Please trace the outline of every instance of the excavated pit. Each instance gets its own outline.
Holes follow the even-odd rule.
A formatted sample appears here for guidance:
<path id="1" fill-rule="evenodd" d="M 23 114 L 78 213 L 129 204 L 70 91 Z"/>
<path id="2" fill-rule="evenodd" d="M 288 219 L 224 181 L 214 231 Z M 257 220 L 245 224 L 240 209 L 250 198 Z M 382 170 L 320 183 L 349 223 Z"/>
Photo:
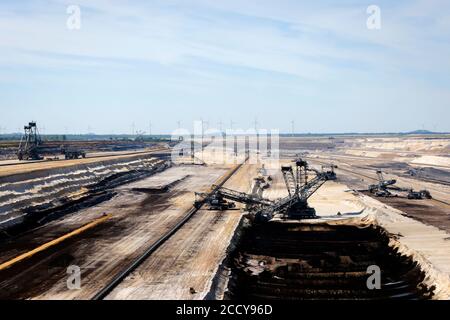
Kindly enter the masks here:
<path id="1" fill-rule="evenodd" d="M 240 299 L 286 300 L 327 299 L 429 299 L 433 296 L 432 289 L 426 287 L 422 282 L 426 276 L 411 258 L 401 255 L 388 245 L 389 237 L 381 228 L 372 226 L 364 228 L 352 226 L 279 222 L 271 222 L 264 224 L 255 224 L 245 229 L 235 248 L 227 260 L 230 272 L 227 286 L 223 298 L 235 300 Z M 381 271 L 381 289 L 368 289 L 367 280 L 372 274 L 367 273 L 368 266 L 377 265 Z"/>

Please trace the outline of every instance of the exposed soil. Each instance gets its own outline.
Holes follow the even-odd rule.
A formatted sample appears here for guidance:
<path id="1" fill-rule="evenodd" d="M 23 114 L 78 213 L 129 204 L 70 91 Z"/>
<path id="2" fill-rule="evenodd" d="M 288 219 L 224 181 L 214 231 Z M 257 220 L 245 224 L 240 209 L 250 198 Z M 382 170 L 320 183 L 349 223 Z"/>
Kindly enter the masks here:
<path id="1" fill-rule="evenodd" d="M 124 141 L 104 140 L 95 140 L 91 141 L 44 141 L 39 150 L 42 155 L 49 156 L 56 156 L 61 154 L 61 147 L 64 146 L 69 149 L 80 150 L 87 152 L 123 151 L 130 150 L 142 149 L 155 146 L 160 142 L 158 140 L 145 142 L 143 141 L 130 141 L 122 140 Z M 16 153 L 19 146 L 19 141 L 4 141 L 0 143 L 0 159 L 16 159 L 17 157 Z"/>
<path id="2" fill-rule="evenodd" d="M 339 299 L 430 299 L 433 291 L 421 283 L 424 278 L 424 274 L 412 259 L 400 255 L 388 245 L 388 237 L 381 229 L 373 227 L 361 229 L 350 226 L 311 225 L 295 223 L 272 223 L 255 225 L 246 230 L 233 256 L 231 268 L 232 272 L 225 299 L 267 299 L 272 300 Z M 379 266 L 381 273 L 381 289 L 368 290 L 367 280 L 371 274 L 367 273 L 368 267 L 373 265 Z"/>
<path id="3" fill-rule="evenodd" d="M 45 204 L 27 208 L 23 210 L 27 215 L 22 223 L 8 229 L 0 236 L 0 240 L 14 236 L 59 218 L 67 214 L 75 212 L 85 208 L 90 207 L 111 199 L 118 193 L 112 190 L 118 186 L 138 180 L 147 177 L 165 169 L 167 165 L 163 164 L 157 167 L 147 170 L 138 170 L 116 173 L 106 177 L 95 184 L 87 187 L 88 191 L 85 195 L 77 199 L 72 199 L 69 197 L 63 197 L 57 200 Z"/>
<path id="4" fill-rule="evenodd" d="M 405 215 L 426 224 L 431 225 L 445 231 L 450 232 L 450 212 L 447 205 L 429 199 L 423 200 L 412 200 L 400 197 L 390 197 L 386 198 L 382 197 L 374 197 L 379 201 L 397 209 L 405 213 Z M 374 196 L 369 193 L 364 193 L 370 196 Z"/>
<path id="5" fill-rule="evenodd" d="M 120 237 L 130 233 L 130 231 L 133 227 L 128 218 L 125 217 L 121 219 L 107 222 L 83 233 L 52 248 L 10 268 L 0 272 L 0 299 L 16 300 L 17 299 L 26 299 L 43 294 L 47 290 L 58 282 L 64 281 L 67 277 L 66 271 L 68 266 L 73 264 L 80 266 L 85 265 L 88 261 L 89 257 L 93 255 L 95 248 L 92 244 L 97 242 L 106 243 Z M 166 194 L 157 195 L 149 194 L 141 204 L 141 210 L 134 213 L 135 218 L 138 216 L 147 216 L 156 209 L 162 211 L 169 206 L 166 201 L 170 195 Z M 8 251 L 10 246 L 19 247 L 26 247 L 30 249 L 38 245 L 33 243 L 32 234 L 30 236 L 22 238 L 22 244 L 16 241 L 9 243 L 4 243 L 1 248 L 1 251 Z M 116 265 L 110 274 L 114 274 L 120 271 L 123 266 L 130 262 L 133 256 L 140 253 L 136 252 L 122 258 L 121 263 Z M 91 271 L 95 271 L 95 265 L 90 268 L 84 268 L 82 274 L 83 278 L 89 278 Z"/>
<path id="6" fill-rule="evenodd" d="M 414 167 L 406 163 L 402 162 L 389 162 L 387 163 L 379 163 L 368 166 L 369 168 L 378 169 L 384 169 L 393 170 L 396 174 L 400 176 L 409 178 L 413 178 L 419 181 L 425 181 L 446 184 L 450 184 L 450 171 L 442 169 L 430 167 Z"/>

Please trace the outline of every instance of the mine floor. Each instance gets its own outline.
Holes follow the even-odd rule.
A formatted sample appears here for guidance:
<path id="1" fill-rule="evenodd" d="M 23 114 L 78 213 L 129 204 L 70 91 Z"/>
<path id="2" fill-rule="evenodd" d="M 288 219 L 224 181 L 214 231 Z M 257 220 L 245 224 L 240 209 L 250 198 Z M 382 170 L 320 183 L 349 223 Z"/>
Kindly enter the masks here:
<path id="1" fill-rule="evenodd" d="M 354 190 L 367 183 L 358 173 L 367 174 L 362 168 L 354 173 L 337 169 L 339 180 L 326 182 L 308 201 L 317 210 L 318 219 L 305 223 L 286 221 L 280 216 L 266 225 L 255 225 L 245 229 L 245 213 L 241 205 L 234 210 L 216 211 L 203 207 L 198 212 L 107 295 L 105 299 L 204 299 L 211 296 L 212 287 L 218 288 L 217 278 L 223 280 L 217 296 L 227 299 L 253 298 L 274 299 L 365 299 L 398 298 L 413 299 L 444 298 L 450 296 L 450 246 L 448 225 L 444 221 L 449 213 L 445 203 L 429 201 L 419 201 L 410 206 L 401 199 L 377 200 Z M 84 208 L 0 243 L 0 264 L 97 219 L 106 213 L 112 217 L 100 225 L 6 270 L 0 271 L 0 299 L 91 299 L 116 275 L 177 224 L 192 208 L 195 191 L 206 192 L 232 169 L 233 165 L 182 165 L 174 166 L 150 177 L 114 188 L 116 194 L 113 198 L 96 205 Z M 245 163 L 226 183 L 225 187 L 248 193 L 261 165 Z M 274 200 L 288 194 L 278 165 L 266 170 L 273 180 L 270 187 L 264 191 L 263 196 Z M 382 272 L 382 289 L 375 291 L 366 289 L 367 268 L 372 265 L 379 266 Z M 81 288 L 73 291 L 67 288 L 67 268 L 70 264 L 81 267 Z M 447 192 L 441 190 L 438 199 Z M 284 159 L 285 163 L 291 163 L 291 159 Z"/>
<path id="2" fill-rule="evenodd" d="M 13 239 L 0 245 L 1 258 L 3 262 L 19 254 L 90 222 L 105 213 L 111 214 L 112 218 L 103 224 L 75 239 L 67 242 L 46 252 L 44 256 L 37 256 L 24 263 L 0 273 L 0 298 L 6 299 L 89 299 L 117 273 L 148 246 L 166 232 L 191 208 L 194 199 L 193 190 L 206 190 L 226 172 L 229 168 L 189 166 L 182 166 L 172 168 L 144 180 L 121 187 L 117 196 L 110 200 L 100 204 L 69 215 Z M 68 290 L 66 285 L 67 275 L 66 270 L 69 265 L 78 265 L 82 271 L 82 285 L 80 290 Z M 158 188 L 178 181 L 169 191 L 160 193 L 146 192 L 141 187 Z"/>

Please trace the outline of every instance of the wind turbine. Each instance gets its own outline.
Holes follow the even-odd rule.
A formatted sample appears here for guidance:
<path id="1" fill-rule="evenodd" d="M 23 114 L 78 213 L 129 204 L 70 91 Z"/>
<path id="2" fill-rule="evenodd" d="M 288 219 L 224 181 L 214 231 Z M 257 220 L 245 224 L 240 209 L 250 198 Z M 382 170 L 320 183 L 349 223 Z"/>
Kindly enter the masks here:
<path id="1" fill-rule="evenodd" d="M 256 133 L 258 132 L 258 127 L 259 123 L 257 117 L 255 117 L 255 119 L 253 123 L 254 124 L 254 128 Z"/>

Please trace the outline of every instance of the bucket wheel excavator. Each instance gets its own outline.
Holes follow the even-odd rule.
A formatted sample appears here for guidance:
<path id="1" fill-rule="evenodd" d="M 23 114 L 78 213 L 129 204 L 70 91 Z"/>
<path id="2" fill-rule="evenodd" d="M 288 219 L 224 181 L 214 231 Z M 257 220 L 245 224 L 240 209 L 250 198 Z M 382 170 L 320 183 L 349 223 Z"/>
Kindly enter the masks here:
<path id="1" fill-rule="evenodd" d="M 235 202 L 246 204 L 248 211 L 254 214 L 257 220 L 264 221 L 269 221 L 277 214 L 281 214 L 284 219 L 307 219 L 316 218 L 316 213 L 314 208 L 309 207 L 308 200 L 327 180 L 336 180 L 336 175 L 334 171 L 335 166 L 331 166 L 331 169 L 327 171 L 322 167 L 322 171 L 310 168 L 307 162 L 301 159 L 297 159 L 294 166 L 282 166 L 281 169 L 288 193 L 288 196 L 275 200 L 269 200 L 258 195 L 235 191 L 224 187 L 214 188 L 214 192 L 210 194 L 202 193 L 196 193 L 196 200 L 194 204 L 197 206 L 202 203 L 207 203 L 211 210 L 227 210 L 235 207 Z M 309 179 L 309 174 L 313 174 L 313 178 Z"/>
<path id="2" fill-rule="evenodd" d="M 28 125 L 24 126 L 24 133 L 21 139 L 17 153 L 18 160 L 42 160 L 43 158 L 39 153 L 42 142 L 40 135 L 39 135 L 36 122 L 33 121 L 28 123 Z"/>

